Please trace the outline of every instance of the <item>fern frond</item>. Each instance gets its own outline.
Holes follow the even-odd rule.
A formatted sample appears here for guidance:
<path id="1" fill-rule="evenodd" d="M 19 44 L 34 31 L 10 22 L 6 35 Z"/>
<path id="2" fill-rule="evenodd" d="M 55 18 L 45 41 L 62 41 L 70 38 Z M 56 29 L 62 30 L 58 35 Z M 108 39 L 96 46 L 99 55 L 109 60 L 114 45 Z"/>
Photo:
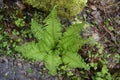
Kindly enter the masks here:
<path id="1" fill-rule="evenodd" d="M 61 36 L 62 26 L 59 19 L 57 15 L 57 11 L 55 10 L 55 6 L 49 15 L 44 21 L 46 24 L 45 26 L 46 30 L 49 34 L 50 35 L 52 36 L 54 41 L 56 42 Z"/>
<path id="2" fill-rule="evenodd" d="M 56 13 L 55 7 L 44 21 L 46 23 L 43 31 L 44 31 L 42 35 L 42 38 L 40 42 L 41 42 L 40 49 L 44 48 L 43 47 L 43 45 L 46 50 L 44 51 L 48 51 L 52 49 L 53 49 L 53 46 L 54 48 L 57 42 L 61 36 L 61 32 L 62 28 L 59 20 L 57 16 L 57 11 Z"/>
<path id="3" fill-rule="evenodd" d="M 80 47 L 84 45 L 86 43 L 86 39 L 82 38 L 81 39 L 80 32 L 82 29 L 85 23 L 80 23 L 82 24 L 75 24 L 67 28 L 66 32 L 63 33 L 63 37 L 61 38 L 60 43 L 61 47 L 65 50 L 76 52 L 80 49 Z"/>
<path id="4" fill-rule="evenodd" d="M 70 25 L 72 26 L 67 27 L 66 32 L 65 31 L 63 35 L 65 36 L 72 35 L 79 35 L 85 24 L 85 22 L 81 22 L 83 23 L 76 24 Z"/>
<path id="5" fill-rule="evenodd" d="M 87 69 L 87 65 L 82 57 L 76 53 L 70 52 L 66 52 L 62 57 L 63 62 L 66 64 L 68 64 L 66 65 L 70 68 L 83 68 Z"/>
<path id="6" fill-rule="evenodd" d="M 43 36 L 43 32 L 42 25 L 37 22 L 36 20 L 32 19 L 31 22 L 31 30 L 35 37 L 39 40 L 41 40 L 41 39 Z"/>
<path id="7" fill-rule="evenodd" d="M 53 48 L 55 44 L 55 43 L 51 35 L 48 35 L 50 34 L 44 31 L 43 38 L 39 41 L 38 45 L 39 43 L 38 47 L 39 45 L 40 51 L 42 51 L 49 52 L 52 48 L 53 50 Z"/>
<path id="8" fill-rule="evenodd" d="M 48 69 L 50 74 L 53 75 L 55 75 L 57 71 L 58 66 L 62 63 L 61 59 L 58 54 L 54 52 L 50 52 L 47 57 L 46 57 L 44 61 L 45 61 L 45 65 L 47 69 Z"/>
<path id="9" fill-rule="evenodd" d="M 31 42 L 27 43 L 21 46 L 17 46 L 16 49 L 17 51 L 22 53 L 23 56 L 29 59 L 33 59 L 41 61 L 44 59 L 47 54 L 43 52 L 40 52 L 39 49 L 38 45 L 34 42 Z"/>

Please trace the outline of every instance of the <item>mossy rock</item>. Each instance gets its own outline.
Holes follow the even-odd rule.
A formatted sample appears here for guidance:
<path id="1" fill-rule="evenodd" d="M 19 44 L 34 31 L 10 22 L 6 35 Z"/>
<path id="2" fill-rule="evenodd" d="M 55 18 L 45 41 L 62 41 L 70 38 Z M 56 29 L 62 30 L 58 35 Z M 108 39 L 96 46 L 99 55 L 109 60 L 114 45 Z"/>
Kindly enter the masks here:
<path id="1" fill-rule="evenodd" d="M 24 2 L 25 3 L 26 3 L 33 6 L 34 7 L 41 10 L 49 12 L 47 11 L 49 11 L 56 5 L 57 6 L 57 10 L 59 15 L 67 18 L 70 18 L 77 15 L 81 10 L 82 12 L 82 9 L 86 6 L 87 0 L 23 0 Z"/>

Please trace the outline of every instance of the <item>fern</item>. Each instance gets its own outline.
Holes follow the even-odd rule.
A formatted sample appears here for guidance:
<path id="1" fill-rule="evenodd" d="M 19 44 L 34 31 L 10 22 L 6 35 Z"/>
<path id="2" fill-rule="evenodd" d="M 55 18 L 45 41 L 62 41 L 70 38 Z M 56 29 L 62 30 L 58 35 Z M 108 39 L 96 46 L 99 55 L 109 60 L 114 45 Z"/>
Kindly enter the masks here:
<path id="1" fill-rule="evenodd" d="M 86 43 L 86 39 L 85 39 L 81 37 L 80 36 L 79 34 L 83 27 L 85 23 L 80 23 L 82 24 L 75 24 L 67 28 L 66 32 L 63 33 L 63 36 L 60 41 L 61 48 L 62 46 L 64 51 L 70 50 L 69 51 L 77 52 L 77 50 L 79 50 L 81 46 L 82 46 Z"/>
<path id="2" fill-rule="evenodd" d="M 64 63 L 67 64 L 68 67 L 71 68 L 83 68 L 87 69 L 86 63 L 84 61 L 81 56 L 80 57 L 77 53 L 67 52 L 62 56 L 62 58 Z"/>
<path id="3" fill-rule="evenodd" d="M 46 23 L 45 25 L 41 25 L 37 23 L 34 19 L 32 19 L 31 24 L 31 30 L 35 37 L 37 38 L 38 42 L 29 42 L 21 46 L 17 46 L 16 49 L 17 51 L 22 53 L 23 56 L 28 58 L 29 59 L 34 59 L 40 61 L 44 61 L 45 63 L 45 65 L 51 75 L 55 75 L 60 64 L 64 63 L 64 64 L 68 66 L 68 68 L 82 68 L 86 69 L 87 68 L 87 64 L 86 64 L 81 56 L 77 54 L 78 50 L 87 42 L 87 40 L 81 37 L 79 34 L 83 27 L 85 23 L 77 24 L 72 25 L 66 29 L 66 32 L 62 33 L 62 27 L 60 22 L 57 16 L 57 11 L 56 13 L 55 7 L 44 21 Z"/>

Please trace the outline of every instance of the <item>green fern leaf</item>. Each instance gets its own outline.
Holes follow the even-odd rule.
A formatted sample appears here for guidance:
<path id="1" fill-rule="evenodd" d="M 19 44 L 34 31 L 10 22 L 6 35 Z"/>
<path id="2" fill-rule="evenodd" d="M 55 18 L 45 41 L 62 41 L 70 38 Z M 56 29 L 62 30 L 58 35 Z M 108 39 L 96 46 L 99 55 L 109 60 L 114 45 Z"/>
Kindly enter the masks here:
<path id="1" fill-rule="evenodd" d="M 66 52 L 62 57 L 63 63 L 64 61 L 65 65 L 66 63 L 69 68 L 83 68 L 87 69 L 87 65 L 84 61 L 82 57 L 76 53 L 68 52 Z"/>
<path id="2" fill-rule="evenodd" d="M 55 10 L 55 6 L 54 9 L 52 11 L 49 15 L 44 21 L 46 24 L 45 29 L 46 27 L 46 30 L 49 34 L 50 35 L 54 38 L 53 39 L 55 42 L 58 41 L 58 40 L 61 36 L 62 26 L 58 17 L 57 16 L 57 11 Z"/>
<path id="3" fill-rule="evenodd" d="M 32 32 L 36 38 L 37 38 L 39 43 L 38 44 L 40 45 L 38 45 L 41 52 L 45 52 L 46 50 L 46 52 L 50 50 L 54 45 L 54 41 L 52 37 L 52 35 L 48 34 L 50 33 L 45 30 L 45 27 L 43 27 L 43 25 L 38 24 L 38 22 L 33 19 L 31 21 L 31 28 Z"/>
<path id="4" fill-rule="evenodd" d="M 82 29 L 85 23 L 80 23 L 82 24 L 75 24 L 67 28 L 66 32 L 63 33 L 63 36 L 60 41 L 60 44 L 64 51 L 65 50 L 76 52 L 80 49 L 80 47 L 84 45 L 87 41 L 86 39 L 80 37 L 80 32 Z"/>
<path id="5" fill-rule="evenodd" d="M 23 56 L 29 59 L 35 59 L 41 61 L 44 59 L 47 54 L 43 52 L 40 52 L 38 46 L 35 42 L 30 42 L 28 43 L 27 43 L 21 46 L 17 46 L 16 49 L 17 51 L 22 53 Z"/>
<path id="6" fill-rule="evenodd" d="M 83 23 L 75 24 L 74 24 L 70 26 L 66 29 L 66 32 L 64 32 L 64 36 L 73 35 L 79 34 L 80 32 L 83 28 L 85 24 L 85 22 L 81 22 Z"/>
<path id="7" fill-rule="evenodd" d="M 43 32 L 41 42 L 40 49 L 42 49 L 44 51 L 45 48 L 45 52 L 46 50 L 47 52 L 54 48 L 56 45 L 58 41 L 61 36 L 61 32 L 62 28 L 59 20 L 57 16 L 57 12 L 56 12 L 55 8 L 54 8 L 49 15 L 44 21 L 46 24 L 44 28 L 43 27 L 44 34 Z M 44 45 L 44 49 L 43 48 Z"/>
<path id="8" fill-rule="evenodd" d="M 38 24 L 38 22 L 33 19 L 31 21 L 31 30 L 35 37 L 39 40 L 41 40 L 41 39 L 43 36 L 42 37 L 43 33 L 42 25 Z"/>
<path id="9" fill-rule="evenodd" d="M 57 52 L 57 54 L 54 52 L 50 52 L 45 59 L 45 65 L 47 69 L 48 69 L 50 74 L 53 75 L 55 75 L 57 71 L 58 66 L 62 63 L 61 59 L 58 54 Z"/>

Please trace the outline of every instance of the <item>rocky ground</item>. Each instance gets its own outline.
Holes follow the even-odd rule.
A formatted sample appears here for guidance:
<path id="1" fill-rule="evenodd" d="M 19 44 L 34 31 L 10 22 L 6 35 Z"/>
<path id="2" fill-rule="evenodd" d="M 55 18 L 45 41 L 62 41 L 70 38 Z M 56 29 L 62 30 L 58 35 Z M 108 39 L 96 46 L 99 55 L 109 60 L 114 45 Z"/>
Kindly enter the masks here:
<path id="1" fill-rule="evenodd" d="M 58 78 L 56 77 L 52 77 L 48 76 L 47 72 L 42 68 L 44 68 L 43 63 L 37 62 L 34 63 L 34 64 L 25 60 L 21 59 L 17 57 L 16 56 L 16 60 L 15 58 L 7 57 L 0 56 L 0 80 L 58 80 Z"/>

